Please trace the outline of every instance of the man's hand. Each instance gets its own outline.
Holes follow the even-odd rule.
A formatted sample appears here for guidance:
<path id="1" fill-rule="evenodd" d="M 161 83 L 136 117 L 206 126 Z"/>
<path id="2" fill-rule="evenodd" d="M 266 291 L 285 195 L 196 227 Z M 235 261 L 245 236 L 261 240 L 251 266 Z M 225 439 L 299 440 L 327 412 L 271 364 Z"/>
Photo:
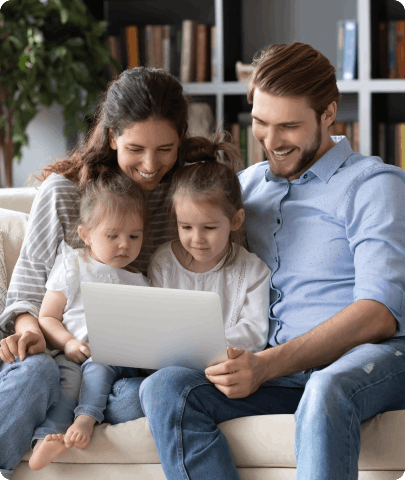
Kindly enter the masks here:
<path id="1" fill-rule="evenodd" d="M 73 339 L 68 341 L 65 345 L 64 350 L 65 355 L 67 359 L 75 363 L 80 364 L 84 363 L 91 355 L 90 349 L 87 344 L 76 339 Z"/>
<path id="2" fill-rule="evenodd" d="M 27 330 L 24 332 L 11 335 L 0 341 L 0 358 L 5 362 L 10 364 L 14 362 L 16 356 L 20 358 L 20 360 L 25 360 L 26 354 L 33 355 L 46 351 L 46 344 L 45 339 L 42 333 Z"/>
<path id="3" fill-rule="evenodd" d="M 206 369 L 205 373 L 208 380 L 215 384 L 216 388 L 226 395 L 229 398 L 244 398 L 255 392 L 264 381 L 264 370 L 261 357 L 242 349 L 228 347 L 227 350 L 229 359 L 224 362 Z"/>

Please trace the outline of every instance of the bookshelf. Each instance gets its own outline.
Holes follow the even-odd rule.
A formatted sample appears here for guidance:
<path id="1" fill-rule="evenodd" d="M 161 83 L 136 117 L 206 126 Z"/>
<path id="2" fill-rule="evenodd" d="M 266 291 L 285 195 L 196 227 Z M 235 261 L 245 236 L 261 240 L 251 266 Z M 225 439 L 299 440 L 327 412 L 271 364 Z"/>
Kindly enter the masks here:
<path id="1" fill-rule="evenodd" d="M 129 24 L 133 21 L 140 23 L 180 23 L 184 19 L 189 18 L 216 26 L 217 50 L 217 76 L 210 82 L 184 84 L 185 93 L 193 97 L 210 97 L 215 100 L 215 114 L 217 123 L 228 125 L 239 111 L 250 109 L 245 99 L 248 84 L 235 81 L 235 60 L 250 61 L 253 53 L 266 44 L 297 41 L 311 44 L 320 50 L 334 63 L 335 58 L 321 49 L 314 40 L 308 41 L 308 35 L 320 35 L 317 28 L 305 35 L 300 31 L 298 22 L 302 20 L 300 9 L 309 8 L 308 0 L 285 0 L 281 3 L 277 0 L 208 0 L 204 2 L 196 0 L 181 0 L 168 9 L 166 0 L 151 0 L 147 2 L 140 0 L 104 0 L 104 17 L 109 23 L 109 30 L 113 32 L 118 25 Z M 328 13 L 332 4 L 341 6 L 334 12 L 335 18 L 328 18 L 326 34 L 330 37 L 332 24 L 336 29 L 337 19 L 354 18 L 358 21 L 358 79 L 351 81 L 338 80 L 338 88 L 343 95 L 342 104 L 343 113 L 359 121 L 359 136 L 360 152 L 365 155 L 378 154 L 376 139 L 378 132 L 378 117 L 386 115 L 386 111 L 390 111 L 389 105 L 398 102 L 399 96 L 405 92 L 405 79 L 377 79 L 375 64 L 378 58 L 378 22 L 382 19 L 405 19 L 405 11 L 401 4 L 395 0 L 362 0 L 343 2 L 334 2 L 327 0 L 311 0 L 312 5 L 318 3 L 320 9 L 328 2 Z M 248 12 L 254 22 L 247 29 L 243 19 Z M 328 40 L 329 41 L 336 53 L 336 37 Z M 272 12 L 268 20 L 264 12 Z M 313 18 L 313 22 L 319 25 L 320 20 Z M 314 12 L 314 5 L 309 11 Z M 405 109 L 403 119 L 405 123 Z"/>

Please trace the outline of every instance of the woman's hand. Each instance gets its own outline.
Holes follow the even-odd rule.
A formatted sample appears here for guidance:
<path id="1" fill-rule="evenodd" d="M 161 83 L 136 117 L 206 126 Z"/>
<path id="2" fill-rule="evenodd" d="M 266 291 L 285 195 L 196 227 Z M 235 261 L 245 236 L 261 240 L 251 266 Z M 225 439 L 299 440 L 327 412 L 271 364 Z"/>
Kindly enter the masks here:
<path id="1" fill-rule="evenodd" d="M 227 347 L 228 360 L 224 362 L 206 369 L 205 372 L 207 379 L 214 383 L 215 387 L 223 393 L 229 398 L 244 398 L 253 393 L 258 389 L 261 384 L 265 381 L 263 377 L 264 370 L 261 357 L 242 349 Z"/>
<path id="2" fill-rule="evenodd" d="M 76 339 L 73 339 L 68 341 L 65 345 L 64 350 L 65 355 L 67 359 L 75 363 L 80 364 L 84 363 L 91 355 L 90 349 L 87 344 Z"/>
<path id="3" fill-rule="evenodd" d="M 45 339 L 42 333 L 27 330 L 22 333 L 16 333 L 0 341 L 0 358 L 5 362 L 10 364 L 14 362 L 16 356 L 20 358 L 20 360 L 25 360 L 26 354 L 33 355 L 46 351 L 46 344 Z"/>

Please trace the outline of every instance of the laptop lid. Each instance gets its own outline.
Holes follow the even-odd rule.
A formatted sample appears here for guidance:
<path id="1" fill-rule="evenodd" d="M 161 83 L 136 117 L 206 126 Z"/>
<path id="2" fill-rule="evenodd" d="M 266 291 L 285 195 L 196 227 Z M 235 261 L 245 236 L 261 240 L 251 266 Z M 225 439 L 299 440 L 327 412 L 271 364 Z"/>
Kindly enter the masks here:
<path id="1" fill-rule="evenodd" d="M 185 290 L 86 282 L 81 282 L 81 289 L 89 337 L 89 343 L 93 361 L 98 364 L 158 369 L 169 366 L 180 366 L 202 370 L 209 366 L 227 360 L 226 345 L 220 298 L 217 293 Z"/>

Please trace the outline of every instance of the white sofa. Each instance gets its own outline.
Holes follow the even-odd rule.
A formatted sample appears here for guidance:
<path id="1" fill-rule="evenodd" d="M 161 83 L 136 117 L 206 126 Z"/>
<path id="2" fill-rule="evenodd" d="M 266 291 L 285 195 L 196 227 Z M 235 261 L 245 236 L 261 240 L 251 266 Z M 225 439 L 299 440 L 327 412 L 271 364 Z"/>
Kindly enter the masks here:
<path id="1" fill-rule="evenodd" d="M 100 480 L 162 480 L 166 478 L 163 473 L 146 418 L 114 426 L 104 424 L 97 426 L 90 446 L 85 451 L 73 449 L 60 459 L 40 472 L 34 472 L 29 469 L 27 461 L 30 454 L 27 454 L 17 468 L 14 480 L 57 479 L 72 480 L 93 478 Z M 243 480 L 289 480 L 295 478 L 294 433 L 295 424 L 293 414 L 242 418 L 224 422 L 219 426 L 228 439 L 233 457 Z M 362 445 L 359 464 L 360 480 L 395 480 L 401 478 L 405 469 L 405 410 L 380 414 L 363 423 L 361 437 Z M 9 280 L 21 246 L 35 189 L 0 189 L 0 231 L 3 237 L 7 275 Z"/>

